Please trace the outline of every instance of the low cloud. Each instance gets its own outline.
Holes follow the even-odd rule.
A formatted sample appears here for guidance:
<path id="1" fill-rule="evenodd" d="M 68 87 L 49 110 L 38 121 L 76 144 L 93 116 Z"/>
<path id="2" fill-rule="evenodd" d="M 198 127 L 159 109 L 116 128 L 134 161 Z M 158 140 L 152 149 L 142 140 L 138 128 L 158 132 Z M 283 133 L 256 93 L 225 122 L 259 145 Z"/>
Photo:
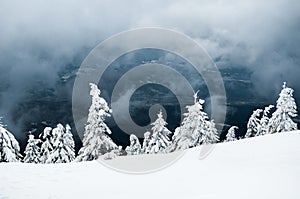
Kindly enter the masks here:
<path id="1" fill-rule="evenodd" d="M 237 68 L 244 67 L 251 71 L 251 81 L 255 89 L 253 93 L 259 96 L 269 98 L 270 94 L 275 99 L 283 81 L 287 81 L 289 85 L 295 88 L 298 98 L 300 91 L 300 45 L 300 24 L 299 1 L 293 0 L 239 1 L 235 0 L 225 1 L 220 0 L 164 1 L 87 1 L 40 1 L 36 0 L 22 1 L 13 0 L 0 2 L 0 77 L 1 81 L 0 90 L 0 114 L 5 116 L 4 120 L 14 130 L 19 130 L 12 120 L 12 111 L 16 109 L 17 105 L 29 97 L 28 89 L 37 87 L 52 88 L 58 93 L 57 84 L 59 77 L 59 72 L 80 55 L 83 57 L 97 44 L 104 39 L 118 32 L 133 28 L 155 26 L 178 30 L 188 35 L 200 43 L 212 57 L 220 68 L 232 67 Z M 83 58 L 77 62 L 78 66 Z"/>

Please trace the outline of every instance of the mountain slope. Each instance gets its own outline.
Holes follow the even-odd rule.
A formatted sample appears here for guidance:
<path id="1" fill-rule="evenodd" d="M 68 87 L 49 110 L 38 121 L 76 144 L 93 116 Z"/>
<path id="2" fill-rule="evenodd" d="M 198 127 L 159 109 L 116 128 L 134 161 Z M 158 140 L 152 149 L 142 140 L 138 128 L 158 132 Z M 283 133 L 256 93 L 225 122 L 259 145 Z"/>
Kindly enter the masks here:
<path id="1" fill-rule="evenodd" d="M 117 198 L 163 198 L 208 198 L 290 198 L 300 198 L 298 187 L 300 183 L 300 131 L 269 135 L 227 143 L 217 144 L 212 153 L 202 160 L 199 159 L 199 148 L 190 149 L 180 160 L 166 169 L 153 173 L 142 175 L 131 175 L 117 172 L 106 167 L 96 161 L 91 162 L 48 165 L 40 165 L 17 163 L 6 163 L 0 164 L 0 198 Z M 112 161 L 120 161 L 124 158 L 137 159 L 141 161 L 149 156 L 142 156 L 122 157 Z"/>

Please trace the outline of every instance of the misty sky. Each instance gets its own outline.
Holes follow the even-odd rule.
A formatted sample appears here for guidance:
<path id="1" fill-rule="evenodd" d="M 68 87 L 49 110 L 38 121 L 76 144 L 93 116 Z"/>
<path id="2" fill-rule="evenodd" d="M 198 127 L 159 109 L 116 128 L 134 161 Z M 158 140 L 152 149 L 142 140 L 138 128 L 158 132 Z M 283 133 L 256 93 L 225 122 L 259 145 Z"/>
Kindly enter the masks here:
<path id="1" fill-rule="evenodd" d="M 9 129 L 18 130 L 11 114 L 17 104 L 27 99 L 30 95 L 29 89 L 41 84 L 46 88 L 54 88 L 58 95 L 71 95 L 71 87 L 63 88 L 57 88 L 57 82 L 60 78 L 60 73 L 71 63 L 79 64 L 93 47 L 103 40 L 118 32 L 140 27 L 160 27 L 173 29 L 185 33 L 201 44 L 208 52 L 215 61 L 219 68 L 245 68 L 250 71 L 254 90 L 253 94 L 262 97 L 276 99 L 280 90 L 283 81 L 287 81 L 289 86 L 295 88 L 295 95 L 299 97 L 300 89 L 300 3 L 296 0 L 254 0 L 250 1 L 226 0 L 193 0 L 185 1 L 181 0 L 117 1 L 104 0 L 100 1 L 63 1 L 59 0 L 47 1 L 30 0 L 26 1 L 6 0 L 0 2 L 0 115 L 4 116 L 4 120 Z M 28 113 L 23 113 L 25 117 L 29 117 Z"/>

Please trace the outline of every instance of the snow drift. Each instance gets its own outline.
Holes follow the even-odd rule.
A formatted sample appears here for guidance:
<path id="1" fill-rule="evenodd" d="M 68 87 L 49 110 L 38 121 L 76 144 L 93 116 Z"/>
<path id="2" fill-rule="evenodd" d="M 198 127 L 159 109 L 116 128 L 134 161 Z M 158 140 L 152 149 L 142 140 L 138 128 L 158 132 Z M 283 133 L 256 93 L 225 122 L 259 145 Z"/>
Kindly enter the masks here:
<path id="1" fill-rule="evenodd" d="M 164 198 L 212 198 L 280 198 L 300 198 L 299 188 L 300 180 L 300 131 L 274 134 L 217 144 L 211 154 L 200 161 L 199 156 L 200 147 L 189 149 L 182 158 L 166 169 L 153 173 L 142 175 L 131 175 L 117 172 L 106 167 L 96 161 L 75 163 L 55 164 L 0 163 L 0 198 L 107 198 Z M 130 158 L 134 161 L 142 161 L 153 156 L 145 155 L 118 157 L 114 160 L 108 161 L 121 161 L 125 158 Z M 167 156 L 173 154 L 157 154 L 156 156 Z"/>

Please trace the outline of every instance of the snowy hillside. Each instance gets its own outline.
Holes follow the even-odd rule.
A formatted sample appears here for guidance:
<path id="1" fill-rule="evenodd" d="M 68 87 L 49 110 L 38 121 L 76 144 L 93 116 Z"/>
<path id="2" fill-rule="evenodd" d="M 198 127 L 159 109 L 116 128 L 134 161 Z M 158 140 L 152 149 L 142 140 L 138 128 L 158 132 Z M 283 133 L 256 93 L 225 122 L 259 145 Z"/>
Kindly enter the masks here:
<path id="1" fill-rule="evenodd" d="M 152 198 L 188 198 L 232 198 L 273 198 L 296 198 L 300 198 L 299 186 L 300 182 L 300 131 L 294 132 L 268 135 L 231 142 L 218 144 L 209 156 L 199 161 L 199 147 L 191 149 L 176 163 L 165 169 L 154 173 L 142 175 L 131 175 L 117 172 L 107 168 L 96 161 L 89 162 L 62 164 L 42 164 L 0 163 L 0 198 L 92 198 Z M 146 155 L 139 156 L 121 157 L 111 161 L 120 161 L 124 158 L 130 158 L 141 161 L 152 156 Z"/>

